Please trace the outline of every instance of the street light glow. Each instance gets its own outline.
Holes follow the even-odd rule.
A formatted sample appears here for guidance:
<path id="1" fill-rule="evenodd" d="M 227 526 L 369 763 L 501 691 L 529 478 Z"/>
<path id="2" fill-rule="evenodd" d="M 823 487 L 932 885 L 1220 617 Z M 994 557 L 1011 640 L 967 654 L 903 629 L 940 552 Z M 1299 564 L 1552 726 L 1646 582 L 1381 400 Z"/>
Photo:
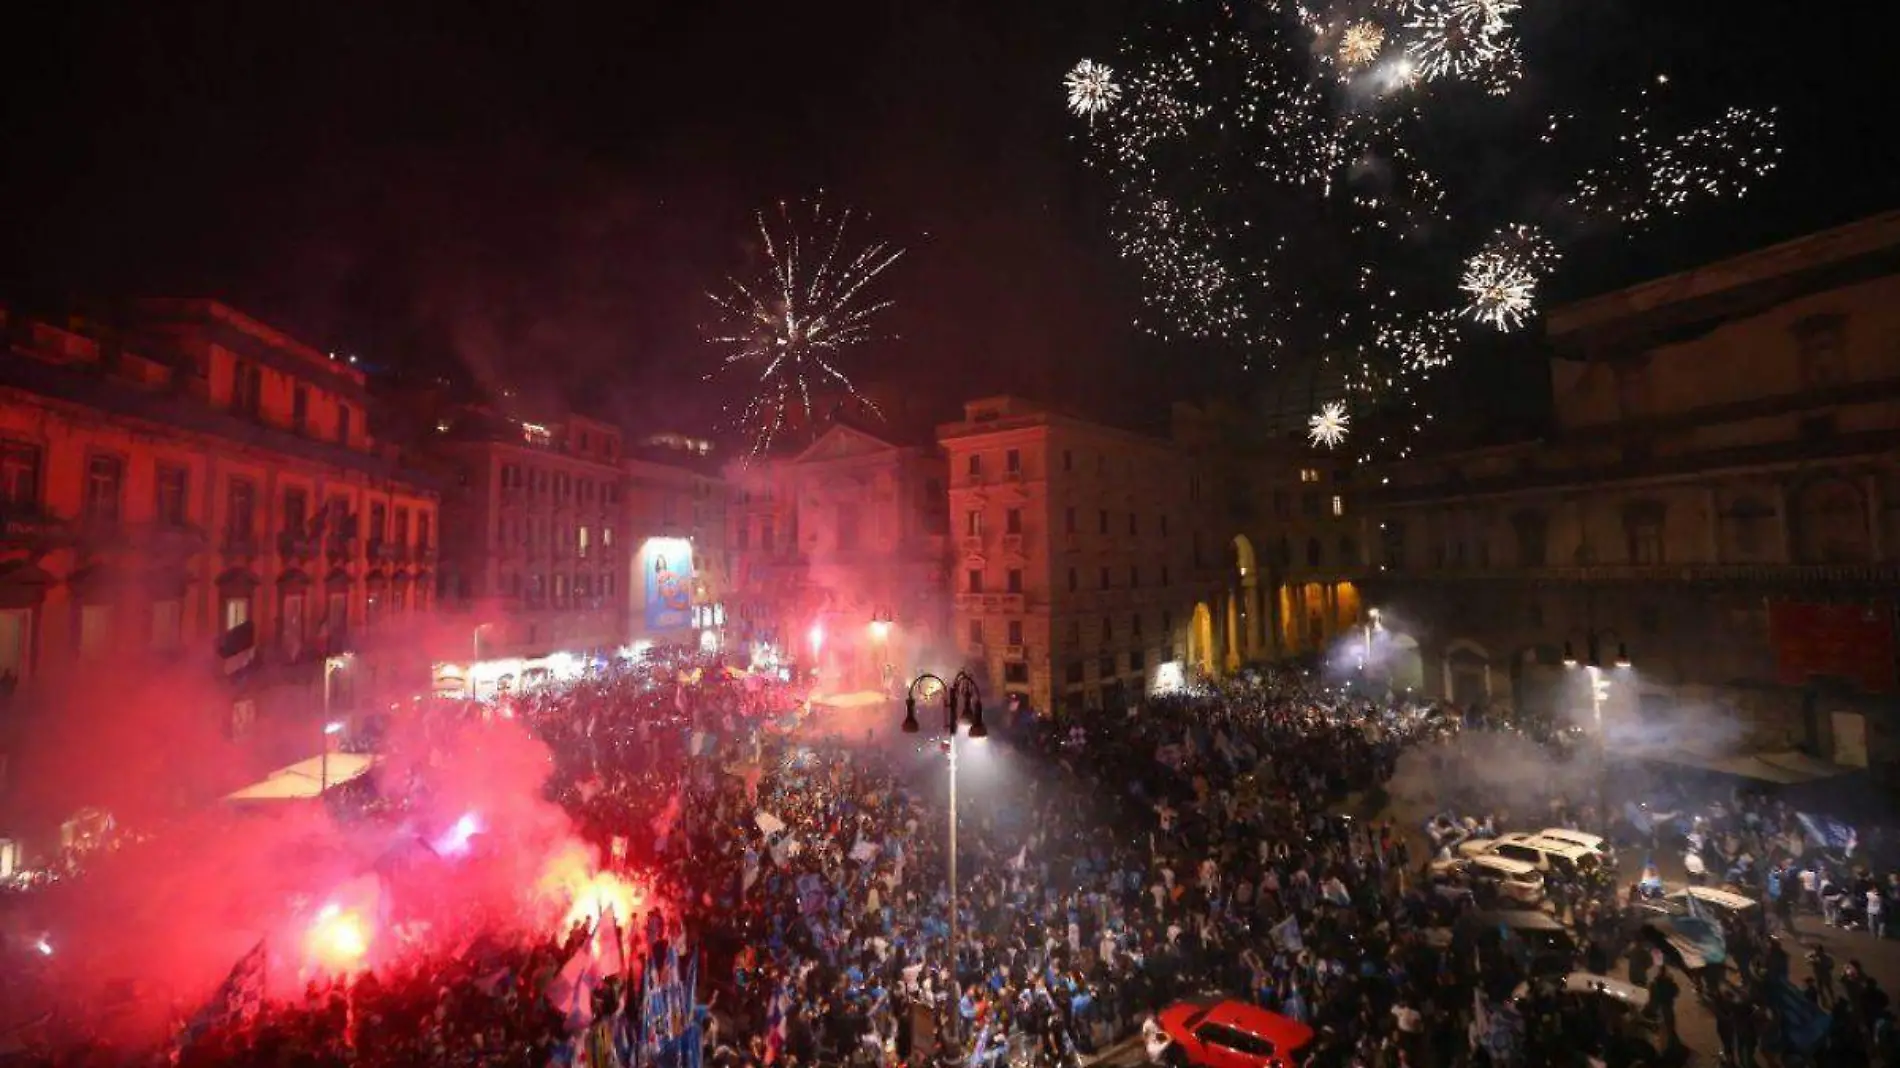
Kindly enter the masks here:
<path id="1" fill-rule="evenodd" d="M 344 724 L 339 721 L 333 721 L 326 724 L 323 731 L 327 735 L 336 735 L 341 733 L 344 728 Z"/>

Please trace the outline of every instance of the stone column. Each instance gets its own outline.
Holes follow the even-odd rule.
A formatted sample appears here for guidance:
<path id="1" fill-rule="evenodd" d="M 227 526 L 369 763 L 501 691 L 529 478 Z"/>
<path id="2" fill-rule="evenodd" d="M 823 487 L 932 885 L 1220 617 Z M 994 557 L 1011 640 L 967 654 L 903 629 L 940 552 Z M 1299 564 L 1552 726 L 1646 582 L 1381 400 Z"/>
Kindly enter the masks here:
<path id="1" fill-rule="evenodd" d="M 1237 671 L 1241 664 L 1241 655 L 1239 644 L 1238 602 L 1235 593 L 1230 590 L 1225 596 L 1225 624 L 1224 641 L 1225 655 L 1224 659 L 1226 670 L 1230 672 Z"/>
<path id="2" fill-rule="evenodd" d="M 1265 623 L 1262 605 L 1263 601 L 1256 576 L 1254 585 L 1244 587 L 1244 592 L 1247 615 L 1246 629 L 1248 654 L 1250 658 L 1260 658 L 1265 651 Z"/>

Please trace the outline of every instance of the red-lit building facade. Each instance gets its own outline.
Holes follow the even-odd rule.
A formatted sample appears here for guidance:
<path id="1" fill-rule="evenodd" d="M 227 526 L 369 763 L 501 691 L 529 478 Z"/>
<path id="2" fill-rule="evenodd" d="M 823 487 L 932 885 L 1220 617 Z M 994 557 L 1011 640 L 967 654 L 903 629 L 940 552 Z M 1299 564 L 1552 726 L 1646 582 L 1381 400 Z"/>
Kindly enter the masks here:
<path id="1" fill-rule="evenodd" d="M 466 629 L 465 639 L 447 644 L 443 653 L 456 659 L 541 658 L 553 653 L 610 653 L 624 641 L 623 598 L 628 587 L 627 502 L 622 434 L 610 424 L 574 415 L 537 423 L 487 408 L 465 408 L 443 419 L 426 450 L 445 484 L 442 588 L 445 629 Z"/>
<path id="2" fill-rule="evenodd" d="M 8 728 L 17 728 L 72 687 L 106 672 L 134 676 L 165 669 L 216 680 L 224 698 L 202 709 L 228 735 L 242 736 L 274 715 L 317 711 L 327 657 L 365 646 L 367 635 L 402 635 L 433 608 L 438 496 L 430 481 L 405 470 L 369 436 L 365 376 L 356 369 L 227 306 L 206 300 L 150 300 L 116 312 L 109 321 L 45 322 L 0 312 L 6 350 L 0 354 L 0 698 Z M 383 655 L 355 659 L 335 685 L 347 693 L 397 681 L 407 671 L 401 639 L 375 642 Z M 417 659 L 415 681 L 426 682 L 426 662 Z"/>
<path id="3" fill-rule="evenodd" d="M 838 422 L 794 457 L 761 461 L 733 474 L 726 546 L 732 565 L 727 634 L 733 642 L 771 645 L 819 670 L 818 689 L 829 694 L 885 690 L 924 670 L 954 670 L 963 655 L 950 633 L 945 465 L 936 447 L 894 443 L 869 430 Z"/>

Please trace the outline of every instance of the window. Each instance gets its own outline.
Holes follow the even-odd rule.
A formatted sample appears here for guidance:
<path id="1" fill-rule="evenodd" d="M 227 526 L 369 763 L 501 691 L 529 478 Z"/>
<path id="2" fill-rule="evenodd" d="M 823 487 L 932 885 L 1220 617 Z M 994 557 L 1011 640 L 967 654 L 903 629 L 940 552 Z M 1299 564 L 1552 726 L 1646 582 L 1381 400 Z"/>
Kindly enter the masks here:
<path id="1" fill-rule="evenodd" d="M 1076 534 L 1077 528 L 1077 510 L 1072 506 L 1065 508 L 1064 519 L 1064 533 L 1070 535 Z"/>
<path id="2" fill-rule="evenodd" d="M 1072 617 L 1068 622 L 1067 629 L 1067 643 L 1072 648 L 1077 648 L 1082 644 L 1081 629 L 1081 620 Z"/>
<path id="3" fill-rule="evenodd" d="M 1404 524 L 1397 522 L 1381 523 L 1381 549 L 1387 566 L 1397 569 L 1405 569 L 1405 533 Z"/>
<path id="4" fill-rule="evenodd" d="M 124 461 L 116 456 L 95 453 L 88 460 L 86 494 L 84 504 L 85 519 L 90 523 L 107 526 L 115 525 L 120 521 L 124 475 Z"/>
<path id="5" fill-rule="evenodd" d="M 1664 563 L 1664 529 L 1665 507 L 1657 502 L 1639 502 L 1629 506 L 1625 512 L 1625 526 L 1630 563 L 1640 565 L 1655 565 Z"/>
<path id="6" fill-rule="evenodd" d="M 1128 663 L 1129 671 L 1135 673 L 1145 672 L 1145 650 L 1139 649 L 1133 649 L 1128 652 Z"/>
<path id="7" fill-rule="evenodd" d="M 982 511 L 973 509 L 966 512 L 966 537 L 980 537 L 982 533 Z"/>
<path id="8" fill-rule="evenodd" d="M 1113 677 L 1116 673 L 1116 657 L 1112 654 L 1100 656 L 1098 662 L 1098 676 L 1105 679 Z"/>
<path id="9" fill-rule="evenodd" d="M 1104 645 L 1112 641 L 1114 636 L 1114 630 L 1112 617 L 1104 615 L 1101 619 L 1100 631 L 1101 637 L 1101 641 Z"/>
<path id="10" fill-rule="evenodd" d="M 1110 588 L 1110 569 L 1104 565 L 1099 571 L 1099 589 L 1106 590 Z"/>
<path id="11" fill-rule="evenodd" d="M 556 606 L 566 606 L 568 599 L 568 575 L 564 572 L 558 572 L 553 575 L 553 601 Z"/>
<path id="12" fill-rule="evenodd" d="M 1010 620 L 1007 626 L 1008 644 L 1012 646 L 1020 646 L 1024 644 L 1024 628 L 1021 620 Z"/>
<path id="13" fill-rule="evenodd" d="M 1078 591 L 1078 572 L 1076 568 L 1070 567 L 1067 572 L 1067 590 L 1072 593 Z"/>
<path id="14" fill-rule="evenodd" d="M 1301 469 L 1299 475 L 1299 481 L 1302 483 L 1316 483 L 1320 481 L 1319 472 L 1315 469 Z"/>
<path id="15" fill-rule="evenodd" d="M 300 383 L 296 385 L 293 394 L 292 427 L 294 431 L 300 434 L 306 432 L 308 425 L 310 394 L 309 387 Z"/>
<path id="16" fill-rule="evenodd" d="M 521 475 L 520 468 L 513 464 L 503 464 L 500 469 L 500 485 L 503 490 L 518 489 L 521 485 Z"/>
<path id="17" fill-rule="evenodd" d="M 616 588 L 615 573 L 611 571 L 601 573 L 601 592 L 603 597 L 610 598 L 614 597 Z"/>
<path id="18" fill-rule="evenodd" d="M 1134 639 L 1138 640 L 1143 637 L 1143 616 L 1138 612 L 1131 617 L 1131 635 Z"/>
<path id="19" fill-rule="evenodd" d="M 1170 610 L 1165 609 L 1161 611 L 1160 620 L 1160 627 L 1164 638 L 1172 634 L 1172 619 Z"/>
<path id="20" fill-rule="evenodd" d="M 1342 565 L 1350 566 L 1357 563 L 1356 543 L 1352 538 L 1342 536 L 1338 542 L 1338 554 Z M 1480 564 L 1485 566 L 1489 564 L 1489 551 L 1488 543 L 1481 542 L 1479 547 L 1480 551 Z"/>
<path id="21" fill-rule="evenodd" d="M 0 504 L 17 511 L 34 512 L 38 510 L 39 496 L 40 448 L 36 445 L 12 441 L 0 440 Z"/>
<path id="22" fill-rule="evenodd" d="M 1336 517 L 1344 516 L 1344 511 L 1343 496 L 1335 494 L 1331 498 L 1331 514 Z"/>
<path id="23" fill-rule="evenodd" d="M 255 489 L 250 481 L 243 479 L 232 479 L 227 486 L 227 503 L 226 530 L 233 539 L 248 539 L 253 537 L 255 529 Z"/>
<path id="24" fill-rule="evenodd" d="M 760 551 L 770 553 L 775 551 L 775 527 L 773 519 L 767 518 L 761 521 L 759 544 Z"/>
<path id="25" fill-rule="evenodd" d="M 253 418 L 257 417 L 261 408 L 262 374 L 260 369 L 251 364 L 239 363 L 234 368 L 232 399 L 232 409 L 235 413 Z"/>
<path id="26" fill-rule="evenodd" d="M 613 528 L 610 526 L 605 526 L 601 528 L 600 544 L 605 549 L 611 550 L 614 544 L 614 539 Z"/>
<path id="27" fill-rule="evenodd" d="M 1065 682 L 1071 685 L 1078 685 L 1082 683 L 1084 678 L 1084 665 L 1082 661 L 1069 661 L 1065 668 Z"/>
<path id="28" fill-rule="evenodd" d="M 369 528 L 366 537 L 370 542 L 383 542 L 387 531 L 387 507 L 381 503 L 372 503 L 370 510 Z"/>
<path id="29" fill-rule="evenodd" d="M 283 593 L 280 607 L 279 634 L 281 647 L 286 657 L 293 659 L 300 655 L 303 647 L 305 619 L 305 599 L 302 593 Z"/>
<path id="30" fill-rule="evenodd" d="M 251 601 L 248 595 L 234 595 L 223 598 L 221 618 L 223 632 L 228 633 L 234 631 L 250 622 Z"/>
<path id="31" fill-rule="evenodd" d="M 336 437 L 338 443 L 346 445 L 350 444 L 352 440 L 352 409 L 347 405 L 339 405 L 337 410 Z"/>
<path id="32" fill-rule="evenodd" d="M 972 619 L 967 624 L 968 642 L 970 646 L 980 648 L 984 643 L 984 625 L 981 619 Z"/>
<path id="33" fill-rule="evenodd" d="M 394 511 L 394 524 L 390 540 L 396 545 L 406 547 L 409 543 L 410 512 L 407 507 L 397 506 Z M 513 529 L 519 532 L 519 517 L 512 517 L 514 521 Z M 516 541 L 520 540 L 517 532 Z"/>
<path id="34" fill-rule="evenodd" d="M 78 652 L 82 660 L 100 660 L 109 652 L 111 636 L 111 606 L 87 604 L 80 607 L 79 618 Z"/>
<path id="35" fill-rule="evenodd" d="M 1316 516 L 1320 514 L 1320 494 L 1315 491 L 1306 491 L 1301 494 L 1301 511 L 1304 516 Z"/>
<path id="36" fill-rule="evenodd" d="M 154 601 L 151 605 L 150 647 L 154 652 L 167 653 L 177 650 L 181 644 L 182 630 L 182 601 L 173 599 Z"/>
<path id="37" fill-rule="evenodd" d="M 1022 531 L 1022 521 L 1021 510 L 1017 508 L 1009 508 L 1006 513 L 1006 534 L 1020 535 Z"/>
<path id="38" fill-rule="evenodd" d="M 969 477 L 974 479 L 980 477 L 982 473 L 982 469 L 981 454 L 972 453 L 967 460 L 967 472 Z"/>
<path id="39" fill-rule="evenodd" d="M 966 588 L 968 593 L 979 594 L 984 591 L 984 574 L 981 568 L 971 568 L 966 571 Z"/>
<path id="40" fill-rule="evenodd" d="M 1804 388 L 1815 389 L 1841 384 L 1846 379 L 1845 352 L 1845 316 L 1825 313 L 1808 316 L 1795 323 L 1791 330 L 1797 346 L 1801 381 Z"/>
<path id="41" fill-rule="evenodd" d="M 1013 474 L 1020 474 L 1022 469 L 1020 451 L 1016 449 L 1008 449 L 1006 453 L 1006 472 Z"/>
<path id="42" fill-rule="evenodd" d="M 1529 510 L 1516 513 L 1511 518 L 1516 538 L 1518 558 L 1517 562 L 1519 567 L 1542 567 L 1546 565 L 1547 543 L 1547 519 L 1543 512 Z"/>
<path id="43" fill-rule="evenodd" d="M 583 526 L 578 528 L 577 543 L 577 558 L 584 560 L 588 558 L 591 547 L 591 532 L 589 527 Z"/>
<path id="44" fill-rule="evenodd" d="M 31 660 L 31 639 L 33 632 L 34 610 L 27 608 L 14 609 L 0 609 L 0 680 L 15 682 L 28 677 Z"/>
<path id="45" fill-rule="evenodd" d="M 161 526 L 178 528 L 187 525 L 189 514 L 188 471 L 182 467 L 161 464 L 157 469 L 156 484 L 155 519 Z"/>
<path id="46" fill-rule="evenodd" d="M 1307 564 L 1311 567 L 1318 567 L 1322 564 L 1323 552 L 1321 544 L 1317 538 L 1309 538 L 1306 551 Z"/>
<path id="47" fill-rule="evenodd" d="M 1006 581 L 1008 593 L 1019 594 L 1023 592 L 1023 570 L 1016 568 L 1012 568 L 1007 571 Z"/>
<path id="48" fill-rule="evenodd" d="M 852 552 L 857 550 L 860 544 L 861 512 L 856 504 L 841 504 L 837 506 L 835 516 L 836 528 L 835 532 L 837 549 L 843 552 Z"/>
<path id="49" fill-rule="evenodd" d="M 1108 511 L 1104 509 L 1099 511 L 1098 518 L 1098 533 L 1106 536 L 1109 532 L 1109 515 Z"/>
<path id="50" fill-rule="evenodd" d="M 1009 662 L 1004 665 L 1005 682 L 1013 684 L 1027 684 L 1029 680 L 1029 669 L 1027 664 L 1022 662 Z"/>
<path id="51" fill-rule="evenodd" d="M 332 647 L 346 644 L 349 627 L 349 605 L 347 593 L 339 591 L 328 594 L 324 628 Z"/>
<path id="52" fill-rule="evenodd" d="M 431 544 L 431 513 L 425 511 L 418 513 L 416 517 L 417 535 L 417 548 L 422 551 L 429 551 Z"/>

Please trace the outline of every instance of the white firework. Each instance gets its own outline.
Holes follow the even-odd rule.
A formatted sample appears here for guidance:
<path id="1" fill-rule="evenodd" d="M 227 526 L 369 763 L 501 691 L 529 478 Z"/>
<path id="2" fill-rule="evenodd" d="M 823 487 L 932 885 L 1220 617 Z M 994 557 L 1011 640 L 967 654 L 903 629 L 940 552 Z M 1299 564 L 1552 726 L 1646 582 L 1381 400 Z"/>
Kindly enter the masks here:
<path id="1" fill-rule="evenodd" d="M 875 405 L 858 393 L 840 358 L 873 338 L 872 321 L 893 302 L 865 298 L 865 290 L 904 253 L 884 242 L 848 248 L 845 236 L 853 212 L 829 213 L 821 202 L 812 202 L 797 212 L 781 201 L 775 226 L 762 211 L 756 215 L 761 260 L 749 274 L 728 277 L 728 291 L 707 294 L 722 315 L 706 339 L 725 350 L 717 370 L 744 374 L 755 388 L 737 419 L 755 457 L 768 452 L 778 435 L 801 414 L 808 425 L 814 417 L 813 391 L 823 389 L 841 390 L 876 413 Z"/>
<path id="2" fill-rule="evenodd" d="M 1068 96 L 1068 106 L 1073 113 L 1093 120 L 1094 116 L 1109 110 L 1121 97 L 1121 87 L 1115 82 L 1113 69 L 1105 65 L 1084 58 L 1065 75 L 1064 82 Z"/>
<path id="3" fill-rule="evenodd" d="M 1334 448 L 1343 443 L 1349 433 L 1350 419 L 1342 402 L 1329 402 L 1321 406 L 1320 411 L 1309 418 L 1309 438 L 1313 445 Z"/>
<path id="4" fill-rule="evenodd" d="M 1501 331 L 1509 331 L 1520 325 L 1533 309 L 1538 278 L 1521 261 L 1499 250 L 1487 249 L 1473 255 L 1467 262 L 1461 283 L 1468 300 L 1463 313 L 1476 320 L 1489 323 Z"/>
<path id="5" fill-rule="evenodd" d="M 1439 0 L 1424 7 L 1406 27 L 1417 35 L 1406 48 L 1414 60 L 1419 74 L 1428 79 L 1472 74 L 1491 65 L 1507 45 L 1505 16 L 1517 8 L 1516 0 Z"/>

